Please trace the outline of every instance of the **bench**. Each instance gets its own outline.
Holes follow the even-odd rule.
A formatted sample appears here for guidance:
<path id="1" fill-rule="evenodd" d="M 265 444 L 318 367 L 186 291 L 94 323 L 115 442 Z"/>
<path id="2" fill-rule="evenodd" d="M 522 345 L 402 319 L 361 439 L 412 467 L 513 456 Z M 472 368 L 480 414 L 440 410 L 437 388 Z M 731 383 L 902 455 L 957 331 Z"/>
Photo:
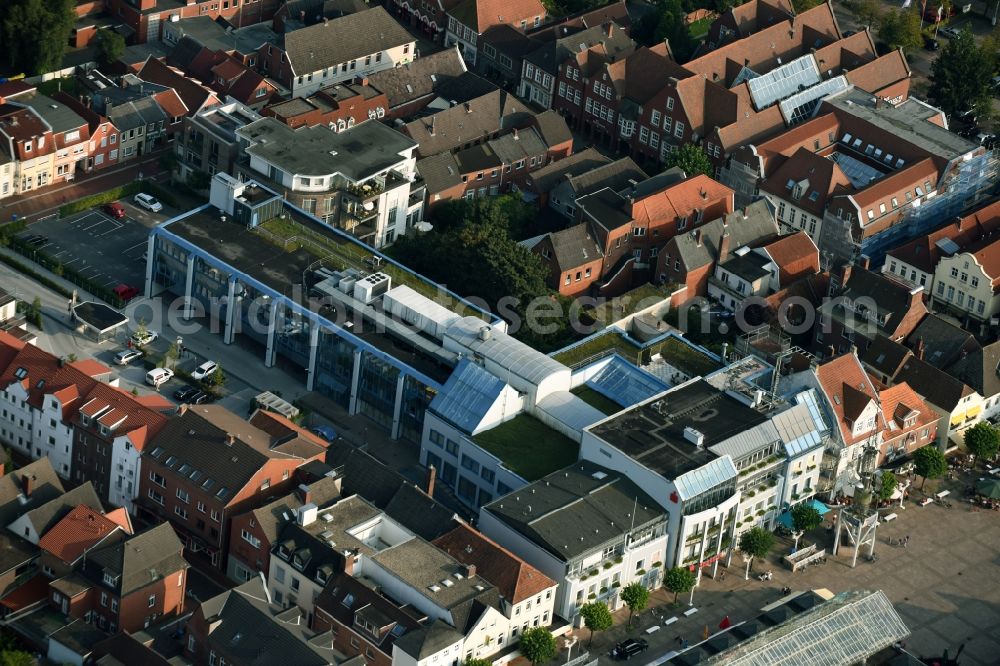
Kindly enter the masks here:
<path id="1" fill-rule="evenodd" d="M 928 497 L 920 501 L 919 504 L 921 506 L 927 506 L 927 505 L 932 503 L 933 502 L 933 498 Z"/>
<path id="2" fill-rule="evenodd" d="M 882 518 L 882 522 L 890 522 L 894 520 L 898 517 L 896 513 L 891 513 L 886 515 Z"/>
<path id="3" fill-rule="evenodd" d="M 949 490 L 945 490 L 940 492 L 935 495 L 938 499 L 942 499 L 947 496 L 951 494 Z"/>
<path id="4" fill-rule="evenodd" d="M 645 633 L 650 634 L 654 633 L 660 630 L 662 628 L 658 625 L 653 625 L 645 630 Z"/>
<path id="5" fill-rule="evenodd" d="M 692 607 L 684 612 L 683 615 L 688 617 L 698 612 L 698 608 Z"/>
<path id="6" fill-rule="evenodd" d="M 668 626 L 678 621 L 679 618 L 676 616 L 674 616 L 664 621 L 664 626 Z"/>

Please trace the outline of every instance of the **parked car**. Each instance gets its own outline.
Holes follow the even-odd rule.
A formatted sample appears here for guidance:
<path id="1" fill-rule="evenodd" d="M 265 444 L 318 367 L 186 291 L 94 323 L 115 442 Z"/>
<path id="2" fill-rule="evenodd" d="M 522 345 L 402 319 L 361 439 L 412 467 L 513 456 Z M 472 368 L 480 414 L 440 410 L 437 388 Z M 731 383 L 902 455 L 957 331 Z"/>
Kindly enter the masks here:
<path id="1" fill-rule="evenodd" d="M 947 27 L 940 30 L 939 34 L 952 39 L 957 38 L 960 34 L 960 29 L 953 27 Z"/>
<path id="2" fill-rule="evenodd" d="M 165 368 L 155 368 L 146 373 L 146 383 L 157 388 L 171 379 L 174 375 L 173 369 Z"/>
<path id="3" fill-rule="evenodd" d="M 135 195 L 134 200 L 133 198 L 134 203 L 143 208 L 152 212 L 160 212 L 163 208 L 162 204 L 154 197 L 150 195 L 141 193 Z"/>
<path id="4" fill-rule="evenodd" d="M 143 352 L 136 349 L 126 349 L 117 353 L 114 359 L 117 364 L 125 366 L 132 362 L 134 360 L 143 356 Z"/>
<path id="5" fill-rule="evenodd" d="M 621 660 L 627 660 L 636 655 L 645 652 L 648 648 L 648 642 L 644 639 L 631 639 L 631 638 L 617 644 L 611 652 L 612 659 Z"/>
<path id="6" fill-rule="evenodd" d="M 192 378 L 199 381 L 204 380 L 209 377 L 218 369 L 218 365 L 212 361 L 206 361 L 197 367 L 191 374 Z"/>
<path id="7" fill-rule="evenodd" d="M 198 388 L 191 386 L 185 386 L 175 391 L 173 395 L 176 400 L 183 402 L 187 402 L 194 396 L 202 392 Z"/>
<path id="8" fill-rule="evenodd" d="M 209 393 L 203 391 L 199 391 L 188 399 L 189 404 L 200 405 L 205 403 L 211 401 L 212 397 Z"/>
<path id="9" fill-rule="evenodd" d="M 48 238 L 39 234 L 35 234 L 37 235 L 32 235 L 24 239 L 27 243 L 32 245 L 36 247 L 39 247 L 48 243 Z"/>
<path id="10" fill-rule="evenodd" d="M 114 219 L 122 219 L 126 217 L 126 210 L 120 202 L 111 202 L 103 205 L 102 210 Z"/>
<path id="11" fill-rule="evenodd" d="M 940 49 L 940 44 L 938 40 L 929 37 L 925 37 L 924 42 L 924 46 L 925 50 L 932 51 L 936 51 Z"/>
<path id="12" fill-rule="evenodd" d="M 138 346 L 144 346 L 154 341 L 159 337 L 157 332 L 146 329 L 144 330 L 137 330 L 132 334 L 131 339 L 134 344 Z"/>
<path id="13" fill-rule="evenodd" d="M 120 283 L 112 290 L 116 295 L 126 303 L 136 297 L 139 293 L 138 289 L 130 285 L 124 283 Z"/>
<path id="14" fill-rule="evenodd" d="M 338 432 L 333 428 L 326 425 L 312 427 L 310 431 L 330 444 L 334 443 L 338 438 Z"/>

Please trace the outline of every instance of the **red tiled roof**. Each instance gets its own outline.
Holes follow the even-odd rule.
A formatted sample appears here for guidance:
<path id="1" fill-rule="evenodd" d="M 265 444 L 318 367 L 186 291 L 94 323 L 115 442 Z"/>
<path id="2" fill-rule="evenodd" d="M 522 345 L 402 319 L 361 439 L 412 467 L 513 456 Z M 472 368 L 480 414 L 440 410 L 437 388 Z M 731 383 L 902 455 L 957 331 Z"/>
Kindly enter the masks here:
<path id="1" fill-rule="evenodd" d="M 842 189 L 852 190 L 850 181 L 836 163 L 803 147 L 782 163 L 760 183 L 760 189 L 786 200 L 798 207 L 820 218 L 823 217 L 828 199 L 836 192 Z M 798 199 L 793 199 L 794 188 L 788 189 L 788 183 L 797 184 L 808 180 L 808 185 L 801 193 Z M 815 191 L 816 197 L 812 198 Z"/>
<path id="2" fill-rule="evenodd" d="M 186 106 L 181 98 L 175 90 L 171 89 L 159 92 L 154 95 L 154 99 L 157 103 L 170 118 L 179 118 L 188 114 L 189 110 Z"/>
<path id="3" fill-rule="evenodd" d="M 41 549 L 50 553 L 66 563 L 73 563 L 88 550 L 119 528 L 118 524 L 85 505 L 78 505 L 43 535 L 38 544 Z"/>
<path id="4" fill-rule="evenodd" d="M 476 573 L 497 587 L 499 591 L 509 603 L 515 604 L 537 595 L 547 589 L 554 587 L 557 583 L 526 562 L 465 523 L 460 523 L 455 529 L 436 539 L 433 544 L 464 564 L 476 566 Z"/>
<path id="5" fill-rule="evenodd" d="M 801 231 L 782 237 L 764 246 L 764 249 L 779 268 L 779 283 L 781 287 L 786 287 L 792 281 L 817 273 L 820 269 L 818 248 L 807 233 Z"/>
<path id="6" fill-rule="evenodd" d="M 901 51 L 897 50 L 886 54 L 872 61 L 853 69 L 846 74 L 847 81 L 864 91 L 875 94 L 886 87 L 901 80 L 908 80 L 910 76 L 910 70 Z"/>
<path id="7" fill-rule="evenodd" d="M 139 77 L 146 81 L 159 84 L 174 89 L 177 93 L 187 109 L 187 113 L 194 113 L 206 106 L 217 99 L 214 93 L 196 81 L 187 77 L 170 67 L 150 56 L 138 72 Z"/>
<path id="8" fill-rule="evenodd" d="M 79 359 L 71 363 L 71 366 L 82 372 L 88 376 L 94 378 L 109 374 L 113 371 L 105 365 L 93 359 Z"/>
<path id="9" fill-rule="evenodd" d="M 480 34 L 492 26 L 505 23 L 517 26 L 521 20 L 532 22 L 535 16 L 546 16 L 546 11 L 540 0 L 468 0 L 454 9 L 454 14 L 464 16 L 471 14 L 475 22 L 475 26 Z"/>
<path id="10" fill-rule="evenodd" d="M 888 255 L 928 273 L 933 272 L 941 255 L 937 243 L 944 239 L 951 239 L 961 248 L 965 248 L 983 236 L 1000 229 L 1000 199 L 966 216 L 944 225 L 927 234 L 889 251 Z"/>
<path id="11" fill-rule="evenodd" d="M 877 392 L 870 379 L 862 367 L 856 355 L 852 353 L 848 353 L 820 365 L 816 370 L 816 375 L 832 409 L 836 415 L 843 440 L 847 444 L 852 444 L 871 433 L 865 433 L 858 437 L 854 437 L 850 420 L 857 417 L 856 411 L 863 398 L 874 400 Z M 847 405 L 850 399 L 852 412 L 848 413 Z"/>
<path id="12" fill-rule="evenodd" d="M 902 429 L 902 424 L 897 422 L 896 425 L 897 429 L 890 427 L 890 432 L 885 434 L 886 438 L 894 437 L 906 430 L 921 428 L 936 420 L 937 416 L 920 396 L 904 381 L 883 390 L 879 393 L 882 411 L 887 419 L 896 420 L 897 410 L 901 405 L 904 409 L 899 412 L 918 411 L 919 415 L 914 425 L 907 429 Z"/>
<path id="13" fill-rule="evenodd" d="M 159 431 L 167 421 L 164 415 L 143 405 L 134 399 L 132 395 L 95 379 L 72 364 L 66 364 L 55 356 L 32 345 L 25 344 L 7 333 L 0 331 L 0 388 L 19 381 L 27 388 L 29 403 L 38 410 L 47 394 L 69 399 L 63 403 L 63 420 L 69 422 L 78 411 L 92 416 L 102 408 L 112 407 L 123 420 L 114 430 L 114 435 L 129 434 L 135 446 L 141 450 L 147 437 Z M 24 371 L 24 378 L 19 380 L 14 373 L 21 374 L 20 370 Z"/>
<path id="14" fill-rule="evenodd" d="M 122 528 L 127 534 L 131 535 L 134 531 L 130 517 L 127 511 L 124 507 L 120 507 L 104 514 L 106 518 Z"/>

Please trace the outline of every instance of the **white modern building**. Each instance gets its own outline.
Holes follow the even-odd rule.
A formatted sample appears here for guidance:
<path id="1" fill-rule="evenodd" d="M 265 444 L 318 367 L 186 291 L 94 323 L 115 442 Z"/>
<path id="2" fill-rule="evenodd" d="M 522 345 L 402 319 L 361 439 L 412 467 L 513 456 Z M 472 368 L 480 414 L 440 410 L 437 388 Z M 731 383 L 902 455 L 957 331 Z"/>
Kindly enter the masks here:
<path id="1" fill-rule="evenodd" d="M 661 585 L 666 558 L 668 514 L 638 485 L 623 474 L 587 461 L 580 461 L 564 469 L 557 471 L 482 508 L 479 525 L 484 534 L 511 551 L 559 584 L 554 606 L 556 614 L 579 623 L 578 607 L 599 599 L 615 610 L 623 605 L 619 592 L 622 587 L 638 582 L 653 590 Z"/>

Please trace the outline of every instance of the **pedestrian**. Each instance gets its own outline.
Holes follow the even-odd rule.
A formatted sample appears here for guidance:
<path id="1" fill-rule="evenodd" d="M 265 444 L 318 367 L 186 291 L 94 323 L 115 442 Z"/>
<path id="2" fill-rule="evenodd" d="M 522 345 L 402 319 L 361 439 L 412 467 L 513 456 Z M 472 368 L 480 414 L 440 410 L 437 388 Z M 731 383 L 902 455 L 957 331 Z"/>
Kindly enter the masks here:
<path id="1" fill-rule="evenodd" d="M 683 639 L 682 648 L 683 649 L 687 649 L 689 645 L 689 642 L 687 638 Z"/>

